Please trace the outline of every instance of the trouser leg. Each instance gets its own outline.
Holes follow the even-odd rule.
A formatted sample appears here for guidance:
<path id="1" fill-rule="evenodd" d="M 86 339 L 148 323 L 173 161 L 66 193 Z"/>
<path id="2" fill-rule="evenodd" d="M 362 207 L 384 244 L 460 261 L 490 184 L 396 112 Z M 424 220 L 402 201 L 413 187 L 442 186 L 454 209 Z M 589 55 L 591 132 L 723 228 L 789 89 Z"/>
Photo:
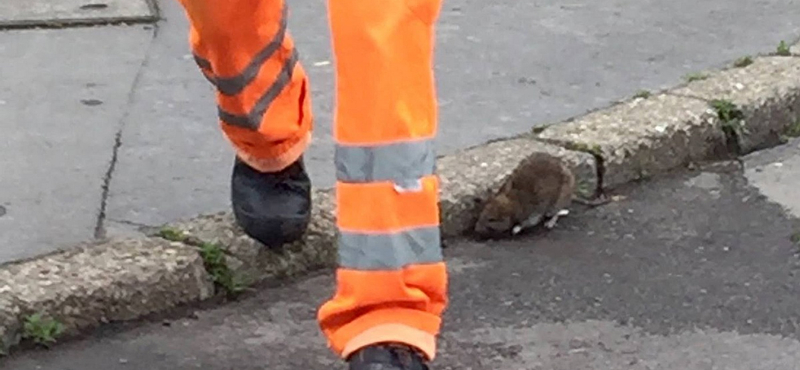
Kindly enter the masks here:
<path id="1" fill-rule="evenodd" d="M 190 42 L 196 61 L 202 72 L 215 85 L 220 124 L 226 136 L 232 143 L 240 157 L 257 169 L 265 172 L 281 170 L 299 158 L 307 145 L 312 127 L 312 118 L 307 75 L 298 58 L 293 39 L 287 30 L 287 18 L 288 8 L 285 0 L 179 0 L 183 5 L 191 24 Z"/>
<path id="2" fill-rule="evenodd" d="M 437 111 L 433 70 L 434 25 L 441 7 L 441 0 L 387 0 L 381 1 L 329 0 L 329 9 L 336 69 L 335 158 L 337 173 L 336 191 L 339 265 L 336 273 L 337 287 L 335 295 L 320 308 L 318 317 L 320 325 L 334 351 L 345 358 L 363 347 L 385 342 L 402 343 L 417 348 L 431 360 L 436 354 L 436 341 L 447 300 L 447 276 L 439 241 L 438 183 L 434 171 L 435 160 L 434 143 L 437 127 Z"/>

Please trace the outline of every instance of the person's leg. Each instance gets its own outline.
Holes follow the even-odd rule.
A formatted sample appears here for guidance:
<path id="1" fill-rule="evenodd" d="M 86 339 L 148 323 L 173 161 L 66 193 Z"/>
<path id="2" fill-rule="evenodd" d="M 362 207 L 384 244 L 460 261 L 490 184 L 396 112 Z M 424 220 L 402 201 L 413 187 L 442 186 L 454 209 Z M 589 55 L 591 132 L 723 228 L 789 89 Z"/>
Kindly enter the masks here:
<path id="1" fill-rule="evenodd" d="M 191 24 L 190 43 L 197 64 L 204 75 L 215 86 L 219 122 L 226 137 L 231 142 L 236 153 L 231 185 L 234 216 L 247 234 L 267 245 L 274 246 L 298 239 L 305 232 L 310 216 L 310 182 L 303 165 L 302 155 L 309 142 L 312 128 L 311 101 L 307 75 L 299 62 L 293 39 L 287 31 L 287 5 L 285 0 L 180 0 Z"/>
<path id="2" fill-rule="evenodd" d="M 351 369 L 367 369 L 371 363 L 384 363 L 393 368 L 423 368 L 425 360 L 432 360 L 436 353 L 436 340 L 447 301 L 447 274 L 441 251 L 439 234 L 438 180 L 434 173 L 435 163 L 434 139 L 437 131 L 437 110 L 433 69 L 434 25 L 443 0 L 329 0 L 328 5 L 332 32 L 337 91 L 335 126 L 337 180 L 336 187 L 339 266 L 336 274 L 337 288 L 335 295 L 321 306 L 318 315 L 319 324 L 333 351 L 350 362 Z M 398 348 L 412 349 L 419 354 L 416 366 L 402 367 Z"/>

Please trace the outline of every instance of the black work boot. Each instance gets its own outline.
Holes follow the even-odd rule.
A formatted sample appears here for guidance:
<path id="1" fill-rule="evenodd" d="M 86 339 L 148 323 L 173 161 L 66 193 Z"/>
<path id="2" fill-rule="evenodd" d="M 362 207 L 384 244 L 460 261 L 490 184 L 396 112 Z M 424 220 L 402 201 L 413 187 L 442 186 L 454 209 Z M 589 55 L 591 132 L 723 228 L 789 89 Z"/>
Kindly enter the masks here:
<path id="1" fill-rule="evenodd" d="M 401 344 L 387 343 L 369 346 L 361 349 L 352 354 L 348 359 L 349 366 L 349 370 L 429 370 L 425 359 L 422 354 L 411 347 Z"/>
<path id="2" fill-rule="evenodd" d="M 300 239 L 307 229 L 311 214 L 310 180 L 305 170 L 302 157 L 282 171 L 271 173 L 258 172 L 236 156 L 231 183 L 231 196 L 233 212 L 236 221 L 248 236 L 271 248 L 277 248 L 284 244 Z"/>

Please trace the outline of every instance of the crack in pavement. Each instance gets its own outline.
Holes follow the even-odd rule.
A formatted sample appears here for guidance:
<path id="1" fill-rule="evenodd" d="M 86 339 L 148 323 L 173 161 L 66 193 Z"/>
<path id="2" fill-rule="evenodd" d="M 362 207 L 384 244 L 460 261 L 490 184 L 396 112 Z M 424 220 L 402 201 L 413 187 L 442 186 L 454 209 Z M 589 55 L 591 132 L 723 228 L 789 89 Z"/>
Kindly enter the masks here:
<path id="1" fill-rule="evenodd" d="M 137 72 L 127 96 L 127 103 L 128 107 L 120 118 L 119 125 L 112 148 L 112 153 L 107 170 L 103 178 L 103 182 L 101 186 L 102 190 L 99 209 L 94 230 L 94 239 L 101 239 L 106 237 L 105 222 L 107 205 L 112 181 L 118 158 L 119 149 L 122 145 L 122 133 L 125 127 L 127 119 L 130 115 L 130 107 L 134 99 L 134 95 L 145 69 L 150 59 L 152 47 L 159 34 L 159 24 L 155 22 L 152 26 L 153 33 L 144 58 L 138 68 Z"/>

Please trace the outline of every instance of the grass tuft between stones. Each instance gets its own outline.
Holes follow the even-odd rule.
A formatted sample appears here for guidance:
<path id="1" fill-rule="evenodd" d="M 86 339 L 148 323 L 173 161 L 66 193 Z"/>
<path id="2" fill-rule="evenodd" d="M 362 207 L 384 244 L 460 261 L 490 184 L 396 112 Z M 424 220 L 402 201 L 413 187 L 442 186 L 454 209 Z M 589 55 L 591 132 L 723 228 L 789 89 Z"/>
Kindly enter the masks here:
<path id="1" fill-rule="evenodd" d="M 781 40 L 776 50 L 776 55 L 781 56 L 789 56 L 791 55 L 790 46 L 783 40 Z"/>
<path id="2" fill-rule="evenodd" d="M 24 322 L 22 338 L 24 339 L 33 341 L 35 344 L 47 347 L 54 344 L 64 331 L 64 325 L 56 320 L 46 316 L 41 313 L 37 313 L 26 317 Z"/>
<path id="3" fill-rule="evenodd" d="M 204 266 L 211 276 L 215 284 L 224 289 L 227 294 L 233 296 L 237 295 L 247 290 L 249 284 L 242 276 L 231 271 L 227 264 L 225 252 L 219 244 L 206 242 L 202 242 L 198 247 L 201 256 L 204 262 Z"/>
<path id="4" fill-rule="evenodd" d="M 590 145 L 582 143 L 572 143 L 567 145 L 567 149 L 572 150 L 579 151 L 591 154 L 597 157 L 602 155 L 602 151 L 599 145 Z"/>
<path id="5" fill-rule="evenodd" d="M 184 242 L 187 238 L 185 234 L 180 230 L 166 226 L 161 228 L 157 234 L 160 237 L 167 240 L 175 242 Z"/>
<path id="6" fill-rule="evenodd" d="M 225 250 L 219 244 L 202 241 L 191 237 L 179 229 L 164 226 L 159 230 L 158 236 L 169 241 L 180 242 L 196 247 L 204 263 L 204 267 L 211 277 L 215 285 L 223 290 L 228 296 L 233 297 L 247 290 L 250 283 L 249 279 L 244 278 L 241 274 L 237 274 L 228 267 Z"/>
<path id="7" fill-rule="evenodd" d="M 709 75 L 704 73 L 698 72 L 694 73 L 690 73 L 684 77 L 687 82 L 691 82 L 705 80 L 709 78 Z"/>
<path id="8" fill-rule="evenodd" d="M 710 106 L 716 111 L 717 115 L 721 122 L 721 127 L 729 142 L 732 147 L 738 154 L 739 150 L 739 141 L 742 136 L 748 133 L 746 125 L 744 112 L 734 103 L 729 100 L 723 99 L 715 99 L 710 102 Z"/>
<path id="9" fill-rule="evenodd" d="M 743 111 L 734 103 L 728 100 L 722 99 L 714 99 L 710 104 L 717 113 L 718 117 L 723 123 L 723 128 L 728 128 L 733 130 L 738 134 L 745 133 L 746 131 L 744 118 L 745 118 Z"/>
<path id="10" fill-rule="evenodd" d="M 743 68 L 748 66 L 754 63 L 753 58 L 750 56 L 745 56 L 736 60 L 733 64 L 734 67 L 739 68 Z"/>
<path id="11" fill-rule="evenodd" d="M 634 98 L 639 98 L 646 99 L 650 97 L 651 96 L 651 92 L 646 90 L 639 90 L 634 96 Z"/>
<path id="12" fill-rule="evenodd" d="M 543 125 L 534 126 L 531 130 L 532 133 L 537 135 L 543 132 L 549 127 L 553 124 L 541 124 Z"/>

